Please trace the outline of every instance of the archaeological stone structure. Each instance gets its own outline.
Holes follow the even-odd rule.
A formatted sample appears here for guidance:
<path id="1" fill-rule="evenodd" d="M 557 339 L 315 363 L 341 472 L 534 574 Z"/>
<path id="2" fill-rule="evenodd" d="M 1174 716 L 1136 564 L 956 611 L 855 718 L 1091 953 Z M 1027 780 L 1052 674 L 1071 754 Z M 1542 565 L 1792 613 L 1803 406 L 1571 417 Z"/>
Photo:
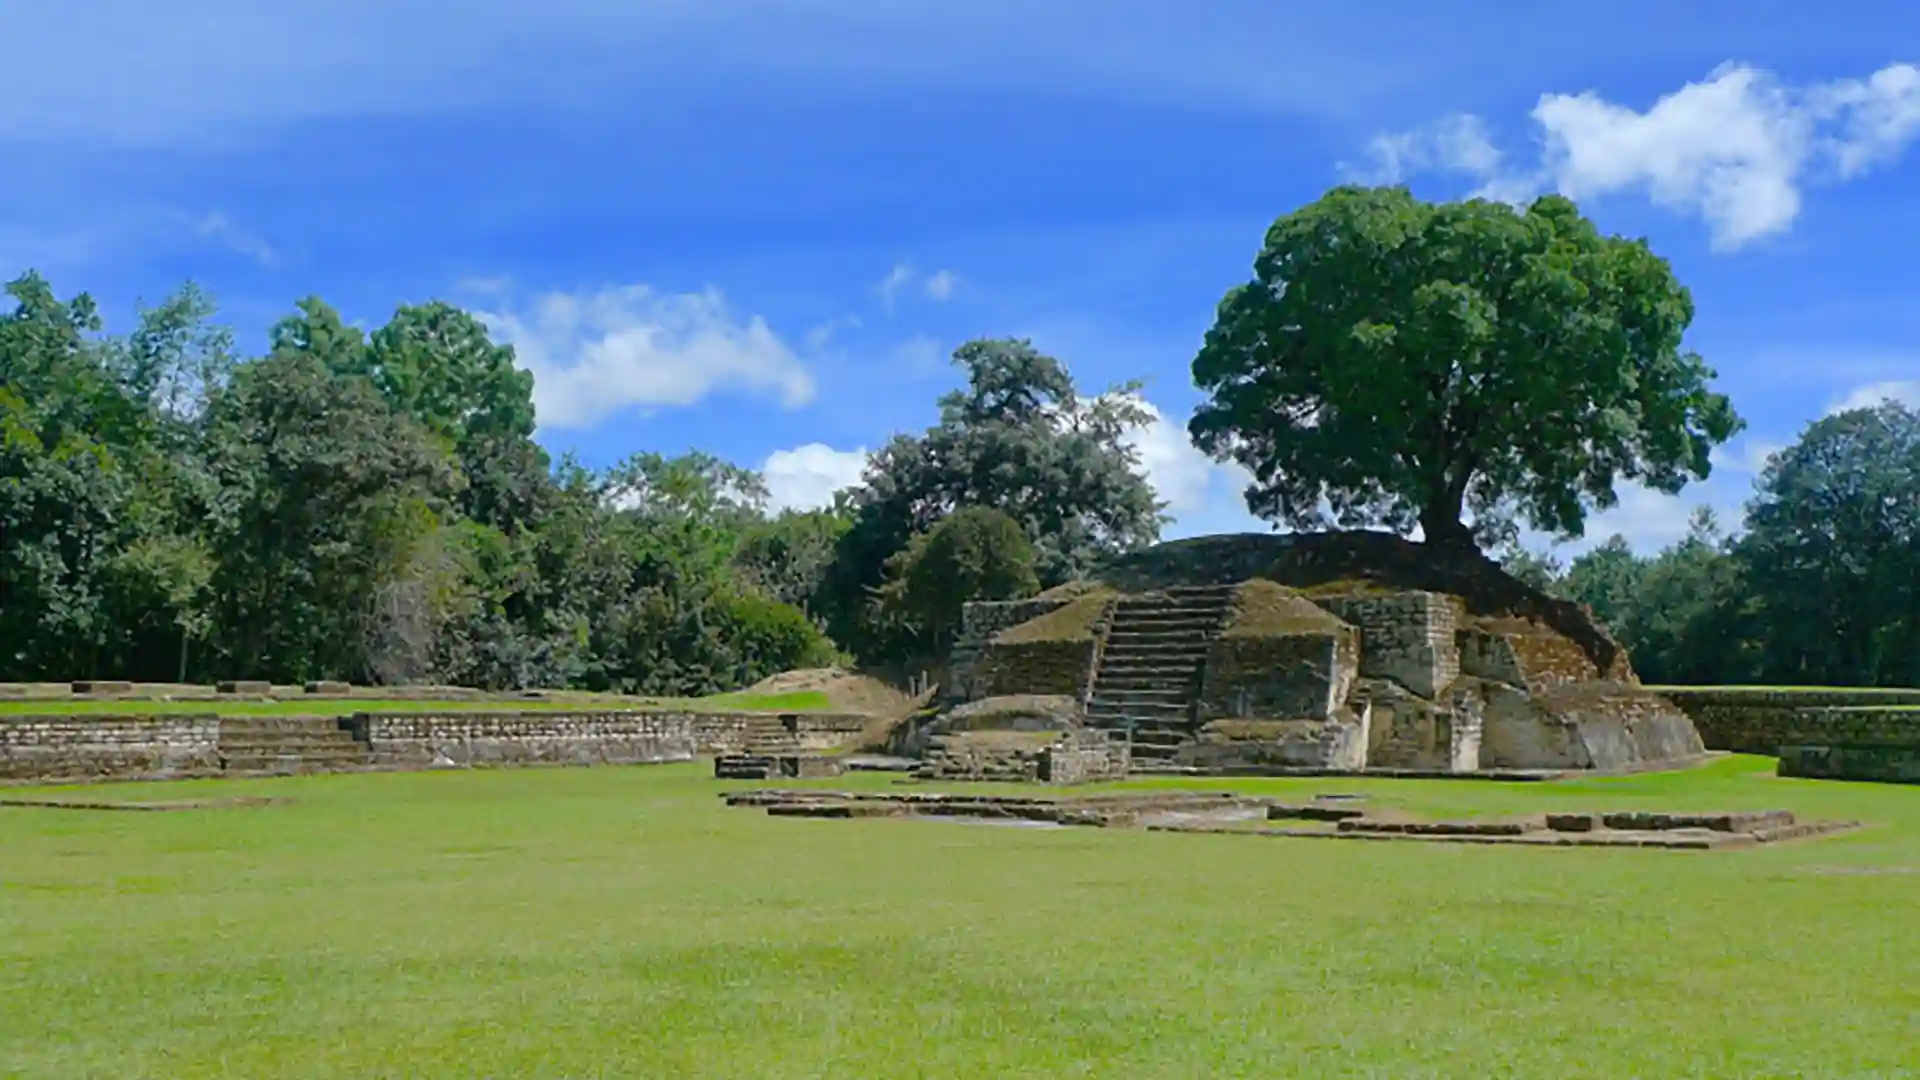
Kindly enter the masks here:
<path id="1" fill-rule="evenodd" d="M 1696 761 L 1706 750 L 1688 715 L 1638 683 L 1624 652 L 1581 608 L 1534 592 L 1476 553 L 1441 556 L 1420 545 L 1378 533 L 1212 536 L 1165 544 L 1117 561 L 1092 578 L 1025 601 L 968 603 L 945 685 L 948 706 L 1040 695 L 1076 703 L 1079 723 L 1127 744 L 1133 768 L 1184 771 L 1384 770 L 1454 774 L 1504 771 L 1632 771 Z"/>
<path id="2" fill-rule="evenodd" d="M 139 702 L 128 701 L 125 714 L 27 714 L 0 716 L 0 782 L 112 779 L 151 779 L 368 770 L 540 765 L 636 764 L 687 761 L 702 755 L 815 755 L 851 746 L 874 723 L 872 716 L 831 713 L 704 712 L 665 710 L 517 710 L 511 708 L 358 713 L 347 716 L 245 716 L 171 713 L 141 714 Z"/>

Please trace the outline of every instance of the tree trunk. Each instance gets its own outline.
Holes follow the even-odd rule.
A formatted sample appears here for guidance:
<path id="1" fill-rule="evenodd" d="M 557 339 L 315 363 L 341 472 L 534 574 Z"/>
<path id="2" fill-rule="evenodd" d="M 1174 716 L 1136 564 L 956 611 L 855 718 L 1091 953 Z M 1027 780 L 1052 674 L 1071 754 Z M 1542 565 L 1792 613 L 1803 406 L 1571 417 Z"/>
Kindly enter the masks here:
<path id="1" fill-rule="evenodd" d="M 1434 547 L 1451 550 L 1471 550 L 1476 546 L 1470 529 L 1462 523 L 1464 504 L 1464 490 L 1448 490 L 1431 496 L 1421 510 L 1420 523 L 1425 543 Z"/>

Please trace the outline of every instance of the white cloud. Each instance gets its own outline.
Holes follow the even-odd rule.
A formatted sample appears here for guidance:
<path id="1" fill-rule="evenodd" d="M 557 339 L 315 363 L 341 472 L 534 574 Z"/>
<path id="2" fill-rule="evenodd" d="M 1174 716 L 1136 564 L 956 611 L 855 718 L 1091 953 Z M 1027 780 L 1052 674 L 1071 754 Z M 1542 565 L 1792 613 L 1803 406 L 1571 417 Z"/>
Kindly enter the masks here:
<path id="1" fill-rule="evenodd" d="M 830 505 L 836 492 L 859 483 L 870 454 L 864 448 L 847 451 L 836 450 L 822 443 L 814 442 L 790 449 L 774 451 L 760 467 L 769 493 L 768 508 L 774 512 L 790 509 L 806 510 L 823 508 Z"/>
<path id="2" fill-rule="evenodd" d="M 1830 402 L 1824 412 L 1824 416 L 1856 409 L 1873 408 L 1890 399 L 1913 408 L 1920 408 L 1920 380 L 1892 380 L 1876 382 L 1859 387 L 1845 395 Z"/>
<path id="3" fill-rule="evenodd" d="M 806 335 L 807 350 L 816 353 L 824 350 L 834 337 L 844 331 L 857 330 L 862 326 L 861 320 L 855 315 L 847 314 L 832 318 L 809 329 Z"/>
<path id="4" fill-rule="evenodd" d="M 916 271 L 908 264 L 895 264 L 876 288 L 887 311 L 892 310 L 899 291 L 914 280 Z"/>
<path id="5" fill-rule="evenodd" d="M 1479 194 L 1518 202 L 1550 189 L 1580 200 L 1640 191 L 1658 205 L 1705 220 L 1716 250 L 1730 250 L 1788 230 L 1799 213 L 1806 184 L 1849 178 L 1892 160 L 1920 134 L 1920 67 L 1894 63 L 1867 78 L 1793 87 L 1750 65 L 1728 65 L 1655 101 L 1643 112 L 1605 100 L 1595 91 L 1544 94 L 1530 114 L 1541 136 L 1542 153 L 1535 167 L 1516 169 L 1508 166 L 1478 117 L 1457 115 L 1416 131 L 1378 136 L 1368 146 L 1372 177 L 1389 182 L 1426 171 L 1461 173 L 1480 182 Z"/>
<path id="6" fill-rule="evenodd" d="M 787 408 L 808 404 L 815 394 L 814 380 L 800 360 L 761 318 L 738 319 L 718 292 L 661 294 L 641 284 L 584 294 L 552 293 L 539 298 L 528 311 L 476 312 L 498 338 L 514 346 L 522 366 L 535 375 L 534 402 L 543 428 L 590 428 L 625 409 L 689 405 L 716 391 L 735 390 L 775 395 Z"/>
<path id="7" fill-rule="evenodd" d="M 1217 462 L 1192 445 L 1184 423 L 1168 420 L 1158 407 L 1138 396 L 1135 400 L 1151 415 L 1148 423 L 1129 432 L 1125 440 L 1138 450 L 1140 467 L 1173 519 L 1165 534 L 1170 538 L 1239 531 L 1266 531 L 1268 526 L 1246 512 L 1243 494 L 1251 476 L 1238 465 Z"/>
<path id="8" fill-rule="evenodd" d="M 239 227 L 227 215 L 216 212 L 206 216 L 196 224 L 194 230 L 196 234 L 253 260 L 265 267 L 273 267 L 279 263 L 278 253 L 261 237 Z"/>
<path id="9" fill-rule="evenodd" d="M 942 269 L 929 276 L 924 283 L 924 289 L 927 296 L 936 302 L 943 303 L 951 299 L 960 281 L 959 276 L 952 271 Z"/>
<path id="10" fill-rule="evenodd" d="M 962 280 L 954 271 L 943 269 L 923 276 L 912 264 L 896 263 L 875 288 L 886 310 L 891 313 L 902 291 L 915 286 L 930 300 L 941 304 L 951 300 Z"/>

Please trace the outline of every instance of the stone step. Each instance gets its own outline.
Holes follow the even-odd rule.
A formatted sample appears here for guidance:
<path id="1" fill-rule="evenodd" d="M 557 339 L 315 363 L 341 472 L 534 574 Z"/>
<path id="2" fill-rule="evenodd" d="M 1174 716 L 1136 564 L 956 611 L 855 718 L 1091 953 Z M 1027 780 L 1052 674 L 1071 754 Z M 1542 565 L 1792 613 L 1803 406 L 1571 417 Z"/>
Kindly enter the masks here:
<path id="1" fill-rule="evenodd" d="M 1193 692 L 1195 671 L 1102 671 L 1092 686 L 1092 697 L 1105 698 L 1110 694 L 1153 694 L 1162 690 L 1188 696 Z"/>
<path id="2" fill-rule="evenodd" d="M 1140 699 L 1109 696 L 1106 692 L 1097 692 L 1088 703 L 1088 715 L 1126 712 L 1163 714 L 1172 713 L 1184 715 L 1189 709 L 1190 700 L 1185 696 L 1150 699 Z"/>
<path id="3" fill-rule="evenodd" d="M 1135 707 L 1130 708 L 1095 709 L 1088 712 L 1087 722 L 1092 726 L 1114 729 L 1122 729 L 1130 725 L 1137 727 L 1186 724 L 1192 720 L 1186 708 Z"/>
<path id="4" fill-rule="evenodd" d="M 217 745 L 222 753 L 306 753 L 331 749 L 354 749 L 361 752 L 368 747 L 345 732 L 340 732 L 340 738 L 223 738 Z"/>
<path id="5" fill-rule="evenodd" d="M 1165 746 L 1150 744 L 1143 744 L 1136 742 L 1132 750 L 1132 756 L 1135 760 L 1150 761 L 1170 761 L 1176 756 L 1176 747 L 1169 745 Z"/>
<path id="6" fill-rule="evenodd" d="M 1097 688 L 1087 704 L 1089 713 L 1102 711 L 1107 712 L 1141 710 L 1162 712 L 1172 710 L 1184 713 L 1192 701 L 1191 695 L 1183 693 L 1154 696 L 1140 696 L 1140 692 L 1135 690 L 1116 690 L 1104 688 Z"/>
<path id="7" fill-rule="evenodd" d="M 1205 656 L 1210 646 L 1210 641 L 1190 638 L 1136 637 L 1110 638 L 1105 644 L 1102 651 L 1102 658 L 1171 656 L 1201 658 Z"/>
<path id="8" fill-rule="evenodd" d="M 1103 685 L 1096 688 L 1094 700 L 1111 707 L 1128 707 L 1134 705 L 1169 705 L 1185 708 L 1191 697 L 1185 688 L 1179 687 L 1135 688 L 1122 688 Z"/>
<path id="9" fill-rule="evenodd" d="M 1224 616 L 1207 613 L 1165 612 L 1140 612 L 1127 614 L 1114 620 L 1109 627 L 1109 633 L 1152 632 L 1171 634 L 1210 634 L 1218 629 Z"/>
<path id="10" fill-rule="evenodd" d="M 349 753 L 308 754 L 288 756 L 279 755 L 221 756 L 223 770 L 231 772 L 255 772 L 322 771 L 332 768 L 368 766 L 373 763 L 372 756 L 364 752 Z"/>
<path id="11" fill-rule="evenodd" d="M 1129 645 L 1103 651 L 1100 661 L 1102 667 L 1114 665 L 1132 667 L 1166 666 L 1183 669 L 1188 669 L 1203 663 L 1207 655 L 1206 646 L 1140 646 Z"/>
<path id="12" fill-rule="evenodd" d="M 220 718 L 220 730 L 223 738 L 238 735 L 269 735 L 281 733 L 346 732 L 338 718 L 311 716 L 229 716 Z"/>
<path id="13" fill-rule="evenodd" d="M 1156 677 L 1181 681 L 1189 679 L 1204 666 L 1205 657 L 1200 655 L 1184 655 L 1173 653 L 1156 653 L 1152 654 L 1129 654 L 1116 657 L 1103 657 L 1096 670 L 1096 680 L 1103 681 L 1112 676 L 1124 675 L 1130 677 Z"/>

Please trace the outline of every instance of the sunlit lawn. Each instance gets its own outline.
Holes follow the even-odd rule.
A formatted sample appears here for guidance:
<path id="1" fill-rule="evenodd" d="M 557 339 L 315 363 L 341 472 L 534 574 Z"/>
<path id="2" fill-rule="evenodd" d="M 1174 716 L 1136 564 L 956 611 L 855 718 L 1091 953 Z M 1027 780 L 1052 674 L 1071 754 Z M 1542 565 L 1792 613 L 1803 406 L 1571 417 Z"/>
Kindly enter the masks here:
<path id="1" fill-rule="evenodd" d="M 1487 813 L 1543 808 L 1792 808 L 1806 816 L 1866 818 L 1878 827 L 1845 837 L 1739 852 L 1552 850 L 987 827 L 952 823 L 784 820 L 722 806 L 700 766 L 367 775 L 85 788 L 86 797 L 289 796 L 284 806 L 143 814 L 0 808 L 0 1076 L 311 1078 L 426 1077 L 1028 1078 L 1096 1077 L 1882 1077 L 1920 1075 L 1920 789 L 1774 779 L 1763 759 L 1736 759 L 1686 773 L 1551 785 L 1333 780 L 1212 783 L 1242 791 L 1359 791 L 1410 809 Z"/>
<path id="2" fill-rule="evenodd" d="M 0 717 L 26 715 L 127 715 L 186 714 L 344 716 L 359 712 L 542 711 L 581 711 L 585 709 L 682 708 L 706 711 L 821 711 L 831 707 L 827 695 L 819 690 L 768 694 L 732 693 L 694 699 L 590 697 L 534 699 L 455 700 L 324 698 L 272 700 L 222 699 L 109 699 L 67 698 L 52 700 L 0 700 Z"/>

